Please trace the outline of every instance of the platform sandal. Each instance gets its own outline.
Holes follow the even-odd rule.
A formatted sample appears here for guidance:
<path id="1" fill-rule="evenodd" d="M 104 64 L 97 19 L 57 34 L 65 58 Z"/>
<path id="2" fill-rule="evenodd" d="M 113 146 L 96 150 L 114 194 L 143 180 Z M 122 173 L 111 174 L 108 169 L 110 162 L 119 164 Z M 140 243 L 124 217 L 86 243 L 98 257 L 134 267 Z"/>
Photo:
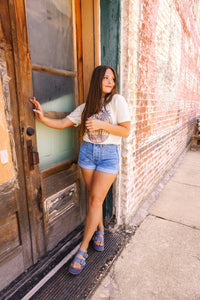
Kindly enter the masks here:
<path id="1" fill-rule="evenodd" d="M 92 239 L 93 241 L 93 246 L 96 251 L 100 251 L 100 252 L 104 250 L 104 245 L 103 246 L 99 246 L 94 242 L 98 241 L 102 241 L 104 244 L 104 235 L 104 231 L 95 231 L 95 232 Z M 103 235 L 103 236 L 97 236 L 99 235 Z"/>
<path id="2" fill-rule="evenodd" d="M 86 259 L 88 258 L 88 254 L 85 252 L 81 250 L 77 250 L 79 251 L 77 252 L 75 257 L 72 262 L 70 266 L 69 271 L 71 274 L 76 275 L 80 274 L 86 264 Z M 72 267 L 72 265 L 75 261 L 76 262 L 80 264 L 81 266 L 81 268 L 80 269 L 76 269 Z M 84 259 L 77 257 L 77 254 L 81 254 L 82 255 Z"/>

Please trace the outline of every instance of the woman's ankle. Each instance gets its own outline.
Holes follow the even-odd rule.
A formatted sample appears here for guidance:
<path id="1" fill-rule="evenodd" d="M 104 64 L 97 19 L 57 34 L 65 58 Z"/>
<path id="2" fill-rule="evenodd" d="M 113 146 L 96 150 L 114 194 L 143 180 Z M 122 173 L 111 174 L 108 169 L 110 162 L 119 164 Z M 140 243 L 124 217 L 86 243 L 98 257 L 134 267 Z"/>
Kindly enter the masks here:
<path id="1" fill-rule="evenodd" d="M 87 253 L 88 245 L 82 244 L 81 243 L 79 250 L 83 251 L 83 252 Z"/>
<path id="2" fill-rule="evenodd" d="M 103 225 L 99 225 L 98 227 L 98 231 L 104 231 L 104 226 Z"/>

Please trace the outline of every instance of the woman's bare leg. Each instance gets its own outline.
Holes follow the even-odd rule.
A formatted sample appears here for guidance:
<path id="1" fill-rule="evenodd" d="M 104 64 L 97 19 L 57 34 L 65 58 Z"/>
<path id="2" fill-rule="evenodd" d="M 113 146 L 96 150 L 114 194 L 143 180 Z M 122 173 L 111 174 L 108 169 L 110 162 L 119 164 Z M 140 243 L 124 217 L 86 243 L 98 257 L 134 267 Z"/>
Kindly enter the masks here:
<path id="1" fill-rule="evenodd" d="M 83 240 L 81 244 L 80 249 L 84 251 L 87 251 L 88 245 L 95 231 L 99 224 L 101 227 L 102 223 L 99 221 L 102 220 L 102 208 L 103 202 L 109 189 L 116 177 L 116 174 L 110 174 L 98 171 L 94 171 L 93 177 L 92 179 L 91 188 L 89 196 L 89 205 L 85 225 Z"/>
<path id="2" fill-rule="evenodd" d="M 90 196 L 90 191 L 91 189 L 93 177 L 95 170 L 93 170 L 85 169 L 81 168 L 83 177 L 87 188 L 87 190 Z M 104 231 L 103 218 L 103 208 L 102 206 L 102 211 L 98 226 L 97 225 L 98 230 L 103 231 Z M 97 239 L 96 244 L 99 246 L 103 246 L 103 242 L 98 240 Z M 100 236 L 102 236 L 101 234 Z"/>
<path id="3" fill-rule="evenodd" d="M 86 185 L 91 181 L 89 196 L 88 211 L 85 223 L 84 234 L 82 242 L 80 246 L 80 250 L 86 252 L 90 241 L 97 227 L 100 229 L 99 226 L 103 226 L 102 215 L 102 208 L 103 202 L 109 189 L 116 177 L 116 174 L 110 174 L 102 172 L 97 171 L 93 171 L 93 174 L 87 170 L 82 169 L 84 179 L 87 177 L 85 181 Z M 74 262 L 72 267 L 76 269 L 81 268 L 80 264 Z M 78 254 L 77 256 L 83 257 Z"/>

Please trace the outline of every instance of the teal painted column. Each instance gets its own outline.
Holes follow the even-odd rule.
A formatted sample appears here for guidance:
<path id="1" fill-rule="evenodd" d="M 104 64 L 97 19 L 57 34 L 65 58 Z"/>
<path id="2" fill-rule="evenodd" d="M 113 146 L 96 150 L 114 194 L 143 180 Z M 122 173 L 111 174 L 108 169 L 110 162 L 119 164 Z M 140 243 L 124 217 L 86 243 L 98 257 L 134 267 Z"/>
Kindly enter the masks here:
<path id="1" fill-rule="evenodd" d="M 118 77 L 118 82 L 120 78 L 120 63 L 119 65 L 120 59 L 120 17 L 121 19 L 120 10 L 120 0 L 101 0 L 100 2 L 101 16 L 101 63 L 103 64 L 107 64 L 111 66 L 116 70 Z"/>
<path id="2" fill-rule="evenodd" d="M 121 19 L 120 11 L 120 0 L 100 0 L 101 18 L 101 64 L 105 64 L 111 66 L 116 70 L 118 78 L 118 88 L 119 90 L 120 76 L 120 17 Z M 112 185 L 109 191 L 104 202 L 103 209 L 103 213 L 104 217 L 107 221 L 111 219 L 113 215 L 113 187 Z"/>

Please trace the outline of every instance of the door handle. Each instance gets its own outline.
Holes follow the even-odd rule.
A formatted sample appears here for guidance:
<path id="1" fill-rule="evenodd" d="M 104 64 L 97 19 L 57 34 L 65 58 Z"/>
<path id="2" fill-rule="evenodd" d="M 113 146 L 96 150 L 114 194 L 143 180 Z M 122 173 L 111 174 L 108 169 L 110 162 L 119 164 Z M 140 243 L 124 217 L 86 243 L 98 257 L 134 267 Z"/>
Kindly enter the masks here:
<path id="1" fill-rule="evenodd" d="M 27 135 L 30 136 L 34 135 L 35 131 L 34 128 L 30 127 L 28 127 L 26 131 Z"/>
<path id="2" fill-rule="evenodd" d="M 32 140 L 27 140 L 27 150 L 28 158 L 29 170 L 34 170 L 34 165 L 35 165 L 39 164 L 39 153 L 35 151 L 34 150 L 32 144 Z"/>

